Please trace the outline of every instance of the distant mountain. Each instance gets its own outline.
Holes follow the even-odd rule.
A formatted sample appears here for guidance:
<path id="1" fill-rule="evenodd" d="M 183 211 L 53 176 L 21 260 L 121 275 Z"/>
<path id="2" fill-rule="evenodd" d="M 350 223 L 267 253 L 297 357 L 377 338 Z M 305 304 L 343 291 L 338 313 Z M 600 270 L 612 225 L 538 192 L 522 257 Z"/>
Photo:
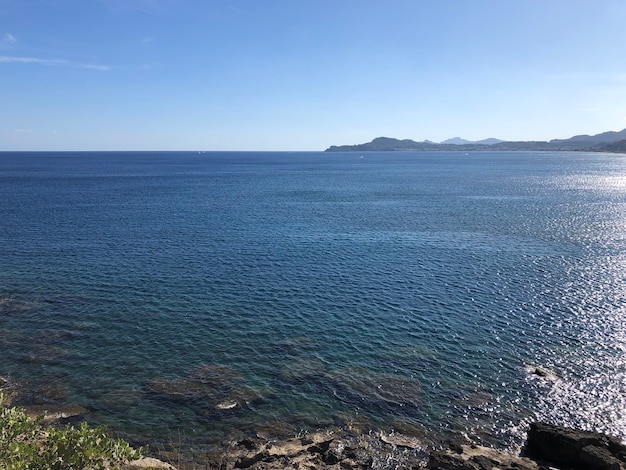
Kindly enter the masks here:
<path id="1" fill-rule="evenodd" d="M 421 150 L 430 150 L 437 149 L 439 144 L 428 142 L 416 142 L 409 139 L 399 140 L 394 138 L 382 137 L 378 137 L 368 143 L 362 144 L 352 145 L 332 146 L 325 151 L 331 152 L 344 151 L 398 151 Z"/>
<path id="2" fill-rule="evenodd" d="M 441 142 L 440 141 L 441 144 L 458 145 L 463 145 L 473 143 L 469 141 L 458 137 L 454 137 Z"/>
<path id="3" fill-rule="evenodd" d="M 546 150 L 547 142 L 510 142 L 500 141 L 494 144 L 468 143 L 463 144 L 445 143 L 438 144 L 433 142 L 427 141 L 418 142 L 408 139 L 401 140 L 393 138 L 383 137 L 378 137 L 370 142 L 356 145 L 352 145 L 330 146 L 325 152 L 357 152 L 380 151 L 439 151 L 443 150 L 454 151 L 465 150 L 463 151 L 492 149 L 507 150 L 519 150 L 521 146 L 528 147 L 527 149 L 538 150 Z"/>
<path id="4" fill-rule="evenodd" d="M 583 145 L 583 146 L 592 147 L 601 144 L 606 144 L 620 141 L 621 140 L 626 140 L 626 129 L 618 132 L 612 131 L 606 132 L 592 136 L 588 135 L 578 135 L 565 140 L 555 139 L 550 141 L 551 145 L 573 146 L 575 147 Z"/>
<path id="5" fill-rule="evenodd" d="M 441 144 L 460 145 L 478 144 L 483 145 L 492 145 L 503 141 L 499 139 L 491 138 L 481 140 L 477 141 L 470 141 L 463 139 L 459 137 L 455 137 L 441 142 Z"/>
<path id="6" fill-rule="evenodd" d="M 442 142 L 438 144 L 430 141 L 417 142 L 409 139 L 402 140 L 386 137 L 379 137 L 367 143 L 352 145 L 331 146 L 325 151 L 330 152 L 341 152 L 356 151 L 360 152 L 375 151 L 411 151 L 463 150 L 467 151 L 478 150 L 490 150 L 513 151 L 519 150 L 540 151 L 583 151 L 622 152 L 626 142 L 626 129 L 618 132 L 610 131 L 595 135 L 579 135 L 566 139 L 555 139 L 548 141 L 504 141 L 492 138 L 473 142 L 457 137 Z"/>
<path id="7" fill-rule="evenodd" d="M 485 145 L 491 145 L 499 143 L 504 141 L 499 139 L 493 138 L 486 138 L 488 139 L 483 139 L 475 142 L 475 143 Z"/>
<path id="8" fill-rule="evenodd" d="M 619 140 L 621 141 L 607 143 L 597 147 L 598 151 L 608 152 L 621 153 L 626 153 L 626 140 Z"/>

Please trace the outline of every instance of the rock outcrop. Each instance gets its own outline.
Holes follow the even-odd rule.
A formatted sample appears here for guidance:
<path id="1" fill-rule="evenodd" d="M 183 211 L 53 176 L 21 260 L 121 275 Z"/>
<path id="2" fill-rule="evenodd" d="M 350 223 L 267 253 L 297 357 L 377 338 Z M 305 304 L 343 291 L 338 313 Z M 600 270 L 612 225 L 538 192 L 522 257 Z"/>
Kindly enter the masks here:
<path id="1" fill-rule="evenodd" d="M 148 457 L 145 457 L 140 459 L 132 461 L 122 467 L 125 470 L 176 470 L 175 467 L 167 463 L 157 459 Z"/>
<path id="2" fill-rule="evenodd" d="M 279 469 L 338 469 L 401 468 L 405 469 L 423 468 L 427 460 L 426 447 L 417 439 L 395 434 L 355 433 L 346 430 L 328 429 L 300 437 L 279 441 L 270 441 L 258 438 L 247 438 L 232 444 L 226 451 L 220 464 L 220 468 L 264 470 Z"/>
<path id="3" fill-rule="evenodd" d="M 626 470 L 626 446 L 616 439 L 600 433 L 583 431 L 544 423 L 533 423 L 529 429 L 525 448 L 521 457 L 515 456 L 489 448 L 468 445 L 450 444 L 443 449 L 431 452 L 427 468 L 446 470 L 489 470 L 500 469 L 533 470 L 551 469 L 568 470 Z"/>
<path id="4" fill-rule="evenodd" d="M 600 433 L 584 431 L 543 423 L 533 423 L 528 431 L 525 454 L 539 461 L 566 468 L 597 470 L 626 470 L 626 446 L 616 439 Z"/>
<path id="5" fill-rule="evenodd" d="M 428 468 L 432 469 L 449 470 L 487 470 L 498 469 L 537 470 L 541 468 L 538 463 L 528 458 L 516 456 L 490 448 L 472 445 L 451 444 L 442 450 L 433 451 L 430 455 L 428 463 Z"/>

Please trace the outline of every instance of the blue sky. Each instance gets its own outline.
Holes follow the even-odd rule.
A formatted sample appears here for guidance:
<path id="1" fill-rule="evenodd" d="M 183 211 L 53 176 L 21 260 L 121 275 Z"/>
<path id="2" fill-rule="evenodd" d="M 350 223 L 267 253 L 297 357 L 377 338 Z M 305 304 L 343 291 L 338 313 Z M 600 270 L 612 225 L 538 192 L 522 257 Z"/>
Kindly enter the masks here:
<path id="1" fill-rule="evenodd" d="M 439 141 L 456 136 L 472 140 L 494 137 L 509 140 L 545 140 L 626 128 L 626 0 L 81 0 L 0 0 L 0 150 L 322 150 L 331 145 L 361 143 L 379 136 Z"/>

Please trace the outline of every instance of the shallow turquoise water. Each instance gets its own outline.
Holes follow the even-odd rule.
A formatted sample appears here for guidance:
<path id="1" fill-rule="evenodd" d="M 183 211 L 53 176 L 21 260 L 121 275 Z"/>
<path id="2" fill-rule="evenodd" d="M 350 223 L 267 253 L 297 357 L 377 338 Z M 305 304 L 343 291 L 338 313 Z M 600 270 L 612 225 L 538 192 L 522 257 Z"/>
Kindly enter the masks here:
<path id="1" fill-rule="evenodd" d="M 91 410 L 88 418 L 144 443 L 183 438 L 198 445 L 218 443 L 234 433 L 261 432 L 290 435 L 320 426 L 353 422 L 439 437 L 464 432 L 493 445 L 518 445 L 529 420 L 540 419 L 607 431 L 626 439 L 626 158 L 622 155 L 567 153 L 411 153 L 334 154 L 310 153 L 0 153 L 0 374 L 30 385 L 33 401 L 80 404 Z M 536 377 L 530 363 L 555 373 L 555 381 Z"/>

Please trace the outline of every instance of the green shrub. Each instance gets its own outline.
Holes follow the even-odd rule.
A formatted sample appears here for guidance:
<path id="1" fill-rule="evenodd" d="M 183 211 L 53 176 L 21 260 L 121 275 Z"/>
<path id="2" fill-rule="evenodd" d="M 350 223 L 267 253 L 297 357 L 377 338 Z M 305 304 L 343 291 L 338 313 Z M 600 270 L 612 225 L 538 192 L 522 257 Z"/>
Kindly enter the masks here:
<path id="1" fill-rule="evenodd" d="M 90 428 L 86 423 L 81 423 L 79 427 L 69 426 L 59 428 L 42 426 L 41 418 L 31 418 L 20 408 L 4 406 L 0 395 L 0 468 L 8 470 L 45 470 L 119 469 L 124 463 L 141 457 L 140 451 L 132 449 L 129 444 L 120 439 L 114 439 L 107 434 L 105 427 Z"/>

